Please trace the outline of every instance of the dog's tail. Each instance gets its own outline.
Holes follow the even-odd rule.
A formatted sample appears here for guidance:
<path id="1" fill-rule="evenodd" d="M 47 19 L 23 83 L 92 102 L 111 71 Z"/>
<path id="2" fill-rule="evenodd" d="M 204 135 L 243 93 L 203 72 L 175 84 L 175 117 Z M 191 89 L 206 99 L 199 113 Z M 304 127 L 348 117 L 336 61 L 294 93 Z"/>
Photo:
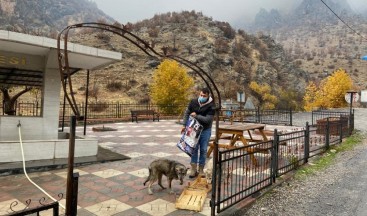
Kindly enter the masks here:
<path id="1" fill-rule="evenodd" d="M 146 183 L 150 180 L 152 171 L 151 172 L 151 167 L 147 168 L 149 169 L 149 175 L 144 183 L 143 182 L 144 185 L 144 187 Z"/>

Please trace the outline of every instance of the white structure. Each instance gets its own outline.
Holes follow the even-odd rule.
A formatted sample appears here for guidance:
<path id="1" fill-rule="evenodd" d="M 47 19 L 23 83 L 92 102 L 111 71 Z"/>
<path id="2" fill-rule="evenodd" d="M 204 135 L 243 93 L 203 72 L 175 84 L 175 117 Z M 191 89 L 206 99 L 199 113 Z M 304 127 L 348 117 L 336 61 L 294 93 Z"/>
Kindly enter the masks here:
<path id="1" fill-rule="evenodd" d="M 0 30 L 0 83 L 27 84 L 27 82 L 41 82 L 43 95 L 41 117 L 13 116 L 0 115 L 0 162 L 20 161 L 21 157 L 18 130 L 17 126 L 20 121 L 26 161 L 27 160 L 34 160 L 60 158 L 64 158 L 68 157 L 68 145 L 69 141 L 64 134 L 59 134 L 58 130 L 61 81 L 58 65 L 57 56 L 57 41 L 53 39 Z M 113 52 L 71 43 L 68 43 L 69 59 L 70 67 L 76 70 L 81 69 L 97 69 L 122 59 L 121 53 Z M 76 139 L 75 157 L 96 155 L 98 147 L 98 140 L 88 139 Z M 33 73 L 37 73 L 38 77 L 33 78 L 26 72 Z M 9 69 L 14 69 L 11 73 L 3 71 L 9 71 Z"/>

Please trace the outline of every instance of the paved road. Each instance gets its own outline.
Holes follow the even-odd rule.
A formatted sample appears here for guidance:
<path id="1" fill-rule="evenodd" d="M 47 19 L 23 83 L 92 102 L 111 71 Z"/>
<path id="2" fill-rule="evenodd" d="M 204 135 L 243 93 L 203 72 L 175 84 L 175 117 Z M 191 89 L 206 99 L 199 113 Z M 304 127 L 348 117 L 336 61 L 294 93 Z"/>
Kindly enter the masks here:
<path id="1" fill-rule="evenodd" d="M 342 162 L 344 163 L 333 165 L 341 167 L 337 168 L 330 168 L 342 172 L 330 185 L 328 182 L 324 182 L 325 186 L 319 191 L 318 195 L 303 203 L 307 203 L 303 208 L 305 213 L 308 215 L 322 215 L 363 216 L 367 216 L 367 195 L 366 197 L 367 189 L 367 149 L 365 144 L 363 148 L 359 147 L 356 154 L 347 156 L 348 160 Z"/>
<path id="2" fill-rule="evenodd" d="M 330 185 L 322 191 L 316 199 L 311 201 L 308 206 L 308 212 L 313 213 L 310 215 L 344 215 L 367 216 L 367 144 L 367 140 L 364 140 L 364 144 L 356 149 L 350 159 L 339 165 L 343 167 L 344 172 L 334 184 Z M 355 128 L 364 132 L 365 134 L 367 131 L 367 109 L 355 109 Z"/>
<path id="3" fill-rule="evenodd" d="M 363 133 L 365 137 L 362 144 L 350 151 L 338 153 L 334 164 L 316 175 L 310 176 L 303 180 L 295 180 L 274 189 L 272 193 L 263 197 L 254 204 L 246 213 L 246 215 L 279 215 L 283 216 L 294 215 L 311 216 L 318 215 L 349 216 L 367 216 L 367 136 L 367 109 L 355 109 L 355 128 Z"/>

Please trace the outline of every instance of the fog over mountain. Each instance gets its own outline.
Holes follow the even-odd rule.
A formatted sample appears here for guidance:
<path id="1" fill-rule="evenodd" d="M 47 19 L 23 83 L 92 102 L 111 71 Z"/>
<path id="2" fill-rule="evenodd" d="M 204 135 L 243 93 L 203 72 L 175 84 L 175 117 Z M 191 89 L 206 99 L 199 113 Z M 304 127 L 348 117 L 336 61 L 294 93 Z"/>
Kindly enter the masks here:
<path id="1" fill-rule="evenodd" d="M 259 1 L 247 0 L 195 0 L 179 0 L 175 1 L 167 0 L 138 0 L 134 1 L 120 0 L 90 0 L 97 3 L 98 7 L 106 13 L 114 18 L 121 23 L 134 22 L 150 18 L 157 14 L 175 11 L 178 12 L 185 10 L 189 11 L 193 10 L 202 12 L 206 15 L 211 17 L 215 20 L 225 21 L 230 23 L 233 27 L 241 27 L 253 22 L 255 16 L 260 10 L 262 8 L 268 11 L 272 9 L 276 9 L 282 13 L 286 13 L 298 6 L 303 0 L 263 0 Z M 329 0 L 327 1 L 340 2 L 347 1 L 352 9 L 359 13 L 363 13 L 367 11 L 367 7 L 366 0 Z M 310 1 L 318 1 L 322 7 L 322 2 L 319 0 L 307 0 Z"/>

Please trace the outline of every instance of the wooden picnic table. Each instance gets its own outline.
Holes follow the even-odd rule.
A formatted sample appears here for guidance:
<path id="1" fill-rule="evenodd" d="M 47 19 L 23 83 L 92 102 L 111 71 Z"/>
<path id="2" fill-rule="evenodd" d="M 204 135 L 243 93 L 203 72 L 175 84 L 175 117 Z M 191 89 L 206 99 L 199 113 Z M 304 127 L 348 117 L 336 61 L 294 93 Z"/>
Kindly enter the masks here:
<path id="1" fill-rule="evenodd" d="M 238 148 L 234 145 L 237 141 L 241 141 L 245 147 L 246 146 L 250 144 L 247 142 L 250 142 L 269 141 L 264 131 L 265 125 L 266 124 L 235 124 L 233 125 L 220 125 L 218 129 L 218 140 L 222 139 L 229 140 L 229 144 L 218 144 L 218 148 L 222 148 L 229 149 Z M 207 154 L 208 158 L 214 149 L 214 142 L 210 142 L 209 144 L 209 148 Z M 254 140 L 252 132 L 257 131 L 262 137 L 262 139 L 255 139 Z M 248 134 L 249 138 L 245 137 L 246 133 Z"/>

